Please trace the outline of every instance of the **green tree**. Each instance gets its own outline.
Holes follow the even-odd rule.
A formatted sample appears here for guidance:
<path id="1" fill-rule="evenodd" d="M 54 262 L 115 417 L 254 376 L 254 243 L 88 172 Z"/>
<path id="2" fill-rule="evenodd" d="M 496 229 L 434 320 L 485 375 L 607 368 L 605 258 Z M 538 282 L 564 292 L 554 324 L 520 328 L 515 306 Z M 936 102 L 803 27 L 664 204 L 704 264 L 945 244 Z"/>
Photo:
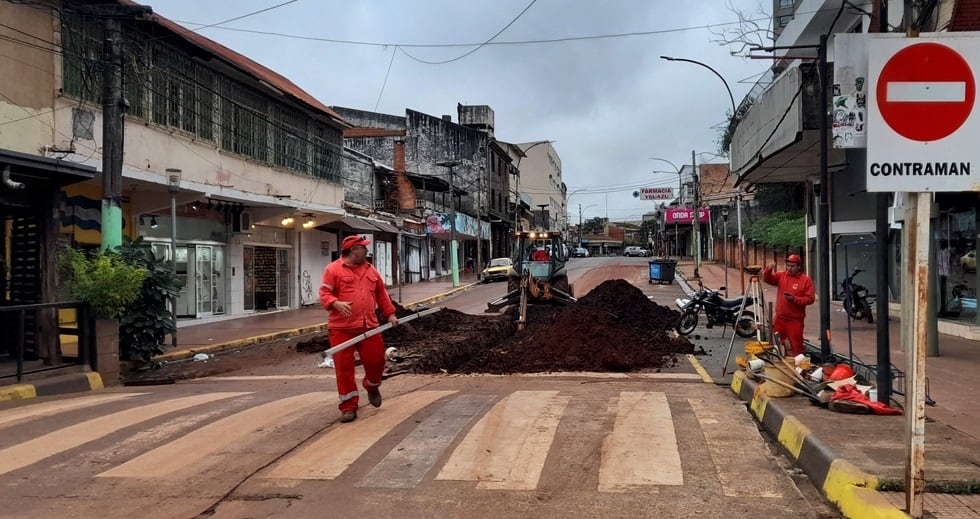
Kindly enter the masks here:
<path id="1" fill-rule="evenodd" d="M 89 252 L 73 248 L 64 248 L 59 257 L 61 275 L 71 297 L 91 305 L 96 317 L 100 319 L 119 319 L 139 296 L 140 290 L 147 273 L 145 269 L 127 262 L 119 253 L 103 249 L 99 249 Z"/>
<path id="2" fill-rule="evenodd" d="M 585 221 L 583 224 L 583 230 L 585 234 L 596 235 L 603 234 L 605 227 L 606 219 L 599 217 L 595 217 Z"/>
<path id="3" fill-rule="evenodd" d="M 802 248 L 805 244 L 805 219 L 803 214 L 799 212 L 778 212 L 758 218 L 744 226 L 743 232 L 747 239 L 758 241 L 773 247 Z"/>

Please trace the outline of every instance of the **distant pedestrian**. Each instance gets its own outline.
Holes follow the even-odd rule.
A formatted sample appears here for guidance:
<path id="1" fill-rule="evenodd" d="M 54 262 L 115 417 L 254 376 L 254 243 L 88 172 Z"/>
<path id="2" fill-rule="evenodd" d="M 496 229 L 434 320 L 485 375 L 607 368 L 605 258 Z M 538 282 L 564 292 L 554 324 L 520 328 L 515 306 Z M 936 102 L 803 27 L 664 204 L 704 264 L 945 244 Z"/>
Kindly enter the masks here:
<path id="1" fill-rule="evenodd" d="M 815 303 L 815 289 L 811 278 L 806 274 L 802 272 L 802 261 L 799 255 L 791 254 L 786 258 L 786 271 L 775 272 L 776 264 L 765 267 L 763 278 L 766 283 L 777 287 L 780 295 L 776 297 L 775 314 L 773 322 L 773 334 L 778 333 L 783 342 L 789 341 L 793 356 L 804 353 L 803 339 L 804 323 L 807 306 Z"/>
<path id="2" fill-rule="evenodd" d="M 321 304 L 328 312 L 328 332 L 331 345 L 337 345 L 379 326 L 376 310 L 380 308 L 381 314 L 392 325 L 398 324 L 394 306 L 386 289 L 382 276 L 366 259 L 369 241 L 358 236 L 349 236 L 343 239 L 341 247 L 341 257 L 326 266 L 323 273 L 319 294 Z M 384 345 L 381 335 L 377 334 L 333 355 L 338 393 L 340 400 L 341 422 L 352 422 L 357 416 L 359 391 L 356 380 L 354 352 L 358 352 L 365 373 L 362 383 L 372 406 L 379 407 L 382 402 L 380 387 L 385 364 Z"/>

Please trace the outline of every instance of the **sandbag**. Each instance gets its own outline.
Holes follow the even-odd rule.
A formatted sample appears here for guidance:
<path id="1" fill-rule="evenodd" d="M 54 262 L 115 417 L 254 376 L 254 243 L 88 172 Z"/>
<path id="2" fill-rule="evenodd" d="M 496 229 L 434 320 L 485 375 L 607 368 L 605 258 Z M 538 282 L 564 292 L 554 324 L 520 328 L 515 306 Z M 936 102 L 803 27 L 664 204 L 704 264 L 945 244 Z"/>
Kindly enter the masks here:
<path id="1" fill-rule="evenodd" d="M 769 381 L 765 381 L 760 384 L 761 389 L 768 397 L 781 398 L 792 396 L 795 394 L 792 390 L 781 385 Z M 764 370 L 766 377 L 783 382 L 793 387 L 793 380 L 780 370 L 772 366 L 767 365 Z"/>

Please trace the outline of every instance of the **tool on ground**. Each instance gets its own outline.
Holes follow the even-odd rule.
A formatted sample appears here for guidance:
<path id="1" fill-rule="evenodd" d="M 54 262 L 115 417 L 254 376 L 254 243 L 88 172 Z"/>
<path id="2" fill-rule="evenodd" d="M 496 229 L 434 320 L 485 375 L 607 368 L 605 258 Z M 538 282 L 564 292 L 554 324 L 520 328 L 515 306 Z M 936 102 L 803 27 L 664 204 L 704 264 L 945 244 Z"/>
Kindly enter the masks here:
<path id="1" fill-rule="evenodd" d="M 321 362 L 320 367 L 330 367 L 326 364 L 333 364 L 329 363 L 325 360 L 332 357 L 332 355 L 358 343 L 368 338 L 381 333 L 393 327 L 389 322 L 376 328 L 370 330 L 355 337 L 343 342 L 324 351 L 321 354 L 325 362 Z M 417 312 L 404 317 L 399 318 L 398 323 L 400 325 L 420 317 L 438 312 L 443 308 L 438 307 Z"/>
<path id="2" fill-rule="evenodd" d="M 573 296 L 565 268 L 568 257 L 568 249 L 559 231 L 521 231 L 516 234 L 517 240 L 516 251 L 513 263 L 513 270 L 508 278 L 506 295 L 488 303 L 487 312 L 498 312 L 508 305 L 517 304 L 519 312 L 518 330 L 524 330 L 526 323 L 528 304 L 555 304 L 566 305 L 577 301 Z"/>
<path id="3" fill-rule="evenodd" d="M 742 304 L 739 308 L 737 317 L 735 322 L 739 322 L 743 314 L 749 309 L 753 312 L 756 318 L 756 334 L 758 342 L 763 342 L 767 335 L 763 333 L 764 324 L 768 325 L 769 321 L 767 315 L 763 292 L 758 275 L 762 268 L 758 266 L 747 266 L 743 268 L 750 274 L 749 284 L 742 299 Z M 736 335 L 733 333 L 722 371 L 722 377 L 726 376 L 730 358 L 734 344 Z"/>

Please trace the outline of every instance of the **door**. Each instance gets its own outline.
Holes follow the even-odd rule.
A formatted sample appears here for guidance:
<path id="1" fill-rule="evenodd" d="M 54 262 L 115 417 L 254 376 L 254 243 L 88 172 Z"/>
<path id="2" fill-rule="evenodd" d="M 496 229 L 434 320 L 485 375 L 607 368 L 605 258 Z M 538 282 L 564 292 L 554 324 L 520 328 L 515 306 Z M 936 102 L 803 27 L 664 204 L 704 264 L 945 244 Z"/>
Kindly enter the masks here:
<path id="1" fill-rule="evenodd" d="M 247 246 L 243 248 L 243 270 L 244 296 L 243 309 L 247 311 L 255 310 L 255 291 L 254 264 L 255 248 Z"/>
<path id="2" fill-rule="evenodd" d="M 289 249 L 277 249 L 277 307 L 284 308 L 289 306 L 290 286 Z"/>
<path id="3" fill-rule="evenodd" d="M 205 245 L 200 245 L 195 248 L 195 278 L 196 288 L 195 292 L 196 304 L 196 317 L 205 317 L 213 315 L 214 311 L 214 268 L 213 247 Z"/>

